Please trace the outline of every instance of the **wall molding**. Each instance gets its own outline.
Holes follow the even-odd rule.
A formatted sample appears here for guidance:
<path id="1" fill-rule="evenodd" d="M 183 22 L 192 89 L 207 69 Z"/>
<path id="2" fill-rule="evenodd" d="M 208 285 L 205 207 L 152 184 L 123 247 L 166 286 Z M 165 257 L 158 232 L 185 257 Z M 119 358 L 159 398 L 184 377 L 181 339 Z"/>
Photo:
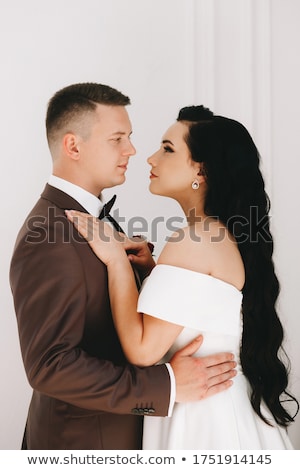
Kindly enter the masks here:
<path id="1" fill-rule="evenodd" d="M 194 0 L 190 7 L 194 14 L 194 22 L 191 48 L 192 64 L 188 73 L 193 73 L 194 102 L 205 104 L 218 112 L 233 116 L 245 125 L 253 137 L 262 157 L 262 170 L 265 177 L 269 194 L 272 188 L 271 144 L 272 140 L 271 117 L 271 0 L 225 0 Z"/>

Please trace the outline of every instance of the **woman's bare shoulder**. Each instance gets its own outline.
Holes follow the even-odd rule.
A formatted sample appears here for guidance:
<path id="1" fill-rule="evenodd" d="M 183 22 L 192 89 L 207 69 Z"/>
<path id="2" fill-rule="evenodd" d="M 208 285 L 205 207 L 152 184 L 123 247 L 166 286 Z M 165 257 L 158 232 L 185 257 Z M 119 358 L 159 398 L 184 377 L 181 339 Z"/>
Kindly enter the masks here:
<path id="1" fill-rule="evenodd" d="M 200 223 L 180 229 L 173 233 L 164 247 L 158 259 L 158 264 L 167 264 L 184 268 L 211 275 L 233 284 L 238 288 L 242 288 L 244 281 L 244 268 L 242 259 L 234 237 L 228 231 L 219 221 L 212 219 Z"/>
<path id="2" fill-rule="evenodd" d="M 205 260 L 209 240 L 207 236 L 194 227 L 188 226 L 183 228 L 179 229 L 170 236 L 161 253 L 158 259 L 158 264 L 168 264 L 198 271 L 206 273 L 209 269 L 207 265 L 207 260 Z"/>

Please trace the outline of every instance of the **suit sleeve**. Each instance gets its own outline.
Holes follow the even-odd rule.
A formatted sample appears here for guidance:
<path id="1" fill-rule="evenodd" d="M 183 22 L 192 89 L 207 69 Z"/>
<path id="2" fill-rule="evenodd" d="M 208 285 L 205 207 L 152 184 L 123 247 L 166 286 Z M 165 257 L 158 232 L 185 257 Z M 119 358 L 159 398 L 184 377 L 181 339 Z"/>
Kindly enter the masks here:
<path id="1" fill-rule="evenodd" d="M 21 350 L 25 369 L 31 387 L 41 393 L 78 407 L 88 410 L 103 411 L 124 414 L 136 413 L 145 415 L 150 408 L 152 415 L 167 416 L 170 397 L 170 377 L 165 365 L 141 368 L 130 365 L 118 366 L 111 362 L 88 354 L 81 346 L 82 337 L 85 325 L 87 289 L 81 260 L 72 243 L 63 243 L 62 237 L 70 228 L 67 221 L 55 233 L 55 240 L 49 242 L 49 233 L 46 237 L 44 230 L 36 230 L 34 239 L 28 242 L 28 230 L 20 233 L 11 262 L 10 279 L 18 325 Z"/>

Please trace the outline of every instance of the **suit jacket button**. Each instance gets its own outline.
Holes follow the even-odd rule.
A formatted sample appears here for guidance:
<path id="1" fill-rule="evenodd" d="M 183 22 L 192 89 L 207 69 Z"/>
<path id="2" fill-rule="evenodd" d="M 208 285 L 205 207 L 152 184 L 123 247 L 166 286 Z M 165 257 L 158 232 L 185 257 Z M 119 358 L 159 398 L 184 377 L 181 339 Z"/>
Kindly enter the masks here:
<path id="1" fill-rule="evenodd" d="M 151 414 L 155 413 L 155 409 L 153 408 L 149 408 L 148 411 L 149 414 Z"/>

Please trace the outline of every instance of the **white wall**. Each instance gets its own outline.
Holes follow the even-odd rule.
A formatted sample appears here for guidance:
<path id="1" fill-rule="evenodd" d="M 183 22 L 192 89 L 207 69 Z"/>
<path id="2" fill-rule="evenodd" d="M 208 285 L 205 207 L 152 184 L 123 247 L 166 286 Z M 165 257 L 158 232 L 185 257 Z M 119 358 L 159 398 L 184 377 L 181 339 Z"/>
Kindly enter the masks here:
<path id="1" fill-rule="evenodd" d="M 286 327 L 286 349 L 292 359 L 292 380 L 293 388 L 299 399 L 300 393 L 300 352 L 299 331 L 300 321 L 299 316 L 300 294 L 299 286 L 300 274 L 300 250 L 298 237 L 300 232 L 299 205 L 299 181 L 300 159 L 299 132 L 300 118 L 299 119 L 300 99 L 299 85 L 300 81 L 300 32 L 299 28 L 300 10 L 300 4 L 295 0 L 283 1 L 277 0 L 272 6 L 272 97 L 271 101 L 272 117 L 272 180 L 273 222 L 275 243 L 275 257 L 281 282 L 280 311 Z M 300 415 L 291 429 L 291 434 L 297 449 L 300 449 Z"/>
<path id="2" fill-rule="evenodd" d="M 2 0 L 0 7 L 0 46 L 1 68 L 0 81 L 1 123 L 0 130 L 2 173 L 0 196 L 4 202 L 1 217 L 1 265 L 0 269 L 1 299 L 0 360 L 1 364 L 0 415 L 0 449 L 19 449 L 30 393 L 21 362 L 13 305 L 8 280 L 9 263 L 16 235 L 21 223 L 41 192 L 51 170 L 50 159 L 45 139 L 44 120 L 47 101 L 56 90 L 71 83 L 82 81 L 97 81 L 114 86 L 130 96 L 133 104 L 129 109 L 134 129 L 133 141 L 138 151 L 131 161 L 126 184 L 122 187 L 105 192 L 107 197 L 115 191 L 118 195 L 118 207 L 128 220 L 138 214 L 149 220 L 149 237 L 157 239 L 157 254 L 169 233 L 160 222 L 156 231 L 151 222 L 155 217 L 183 216 L 174 202 L 150 195 L 147 189 L 149 172 L 146 159 L 157 147 L 163 131 L 175 118 L 180 106 L 202 102 L 217 112 L 239 119 L 249 128 L 261 152 L 267 185 L 274 203 L 272 212 L 276 245 L 276 260 L 282 284 L 280 310 L 286 326 L 287 349 L 292 359 L 292 390 L 300 397 L 299 372 L 299 345 L 296 335 L 300 321 L 296 310 L 300 302 L 297 281 L 299 277 L 299 248 L 294 241 L 300 222 L 292 217 L 296 212 L 297 197 L 293 190 L 299 170 L 297 132 L 297 105 L 299 101 L 299 29 L 300 5 L 297 0 L 147 0 L 53 0 L 49 2 L 37 0 Z M 300 419 L 290 429 L 295 448 L 300 449 Z"/>

